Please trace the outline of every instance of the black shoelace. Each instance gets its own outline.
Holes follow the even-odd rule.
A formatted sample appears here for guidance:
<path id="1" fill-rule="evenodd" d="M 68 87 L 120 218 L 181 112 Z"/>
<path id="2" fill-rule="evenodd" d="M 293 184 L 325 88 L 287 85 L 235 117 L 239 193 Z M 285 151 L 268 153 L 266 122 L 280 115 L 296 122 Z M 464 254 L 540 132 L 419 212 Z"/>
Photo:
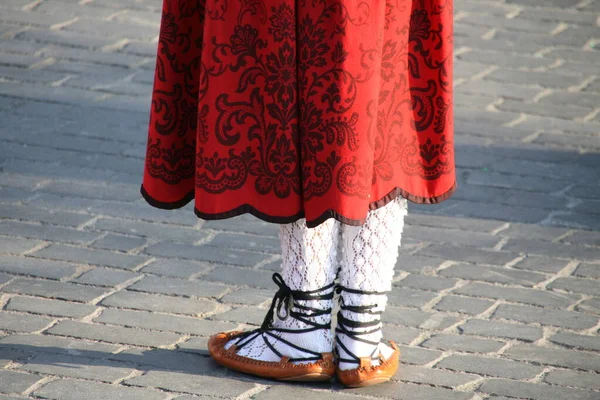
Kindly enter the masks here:
<path id="1" fill-rule="evenodd" d="M 378 304 L 356 306 L 346 305 L 340 292 L 345 292 L 364 295 L 383 295 L 388 292 L 367 291 L 352 289 L 339 285 L 336 288 L 336 293 L 340 294 L 340 310 L 337 314 L 336 342 L 351 358 L 342 358 L 337 348 L 335 350 L 336 357 L 339 362 L 343 362 L 360 364 L 360 358 L 353 353 L 345 346 L 340 338 L 339 334 L 343 334 L 352 339 L 375 346 L 375 348 L 370 356 L 372 360 L 380 360 L 379 354 L 376 354 L 382 341 L 376 342 L 359 337 L 360 336 L 375 333 L 381 330 L 380 321 L 380 317 L 383 311 L 374 311 Z M 378 316 L 374 320 L 364 322 L 354 321 L 345 317 L 342 312 L 343 310 L 362 314 L 368 314 Z M 377 326 L 377 328 L 370 330 L 365 330 L 355 331 L 356 328 L 367 328 Z"/>
<path id="2" fill-rule="evenodd" d="M 323 315 L 331 314 L 332 308 L 322 309 L 310 307 L 297 303 L 297 301 L 324 300 L 332 300 L 334 295 L 334 283 L 312 291 L 305 291 L 291 290 L 285 283 L 280 273 L 273 273 L 273 281 L 278 285 L 279 289 L 274 296 L 269 309 L 260 328 L 241 334 L 235 345 L 239 350 L 260 336 L 271 350 L 280 357 L 284 357 L 273 345 L 269 340 L 269 336 L 287 345 L 303 352 L 314 355 L 312 357 L 300 358 L 289 358 L 289 362 L 310 361 L 316 361 L 321 359 L 321 354 L 298 346 L 278 336 L 273 332 L 294 333 L 306 333 L 324 329 L 331 329 L 331 320 L 326 324 L 319 324 L 310 319 Z M 310 326 L 303 329 L 290 329 L 273 327 L 275 312 L 280 320 L 294 318 Z"/>

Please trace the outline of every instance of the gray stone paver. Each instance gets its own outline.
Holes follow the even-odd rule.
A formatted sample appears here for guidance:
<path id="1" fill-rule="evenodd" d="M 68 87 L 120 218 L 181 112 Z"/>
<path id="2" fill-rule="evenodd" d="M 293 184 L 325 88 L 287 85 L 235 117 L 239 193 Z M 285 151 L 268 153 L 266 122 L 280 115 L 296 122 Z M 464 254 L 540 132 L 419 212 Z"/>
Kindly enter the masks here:
<path id="1" fill-rule="evenodd" d="M 291 398 L 374 398 L 416 400 L 529 399 L 583 400 L 599 398 L 600 304 L 600 145 L 599 0 L 455 0 L 455 128 L 459 189 L 453 198 L 437 206 L 410 206 L 384 333 L 401 344 L 403 364 L 392 383 L 353 391 L 341 390 L 339 385 L 290 385 L 261 380 L 258 389 L 249 377 L 217 367 L 207 355 L 207 337 L 216 331 L 260 324 L 275 288 L 269 276 L 280 267 L 277 227 L 246 215 L 228 220 L 199 223 L 189 206 L 179 211 L 154 210 L 144 203 L 139 195 L 161 2 L 146 0 L 6 0 L 0 2 L 0 149 L 0 217 L 0 399 L 205 399 L 235 397 L 262 399 Z"/>
<path id="2" fill-rule="evenodd" d="M 193 379 L 187 374 L 173 372 L 153 371 L 149 371 L 146 375 L 125 381 L 131 385 L 136 386 L 161 388 L 174 391 L 200 395 L 213 395 L 227 398 L 238 396 L 247 391 L 255 387 L 255 383 L 245 382 L 229 378 L 223 378 L 208 376 L 197 376 Z"/>
<path id="3" fill-rule="evenodd" d="M 51 382 L 34 392 L 36 396 L 48 399 L 63 400 L 80 400 L 83 394 L 87 400 L 104 400 L 108 398 L 116 400 L 163 400 L 167 398 L 167 393 L 139 388 L 131 388 L 123 385 L 115 386 L 87 381 L 68 379 L 64 379 Z"/>

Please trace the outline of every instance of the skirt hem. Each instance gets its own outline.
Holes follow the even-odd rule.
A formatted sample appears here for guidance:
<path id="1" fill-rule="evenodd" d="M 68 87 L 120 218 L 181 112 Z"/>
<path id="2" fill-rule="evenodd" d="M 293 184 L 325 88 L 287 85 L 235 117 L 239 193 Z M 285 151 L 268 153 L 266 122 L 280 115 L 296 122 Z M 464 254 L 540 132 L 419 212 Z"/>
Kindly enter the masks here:
<path id="1" fill-rule="evenodd" d="M 264 213 L 249 204 L 244 204 L 234 209 L 220 213 L 205 213 L 200 211 L 194 207 L 194 212 L 197 217 L 206 220 L 218 220 L 231 218 L 244 214 L 250 214 L 266 222 L 281 224 L 293 223 L 306 216 L 303 211 L 291 216 L 275 216 Z M 394 189 L 381 199 L 374 201 L 369 204 L 369 210 L 375 210 L 384 206 L 399 196 L 401 196 L 414 203 L 421 204 L 437 204 L 449 198 L 457 189 L 456 181 L 451 188 L 446 192 L 438 196 L 432 197 L 424 197 L 416 196 L 399 187 Z M 143 197 L 148 204 L 156 208 L 168 210 L 172 210 L 182 208 L 194 199 L 194 191 L 190 192 L 180 200 L 173 202 L 165 202 L 159 201 L 150 196 L 142 184 L 140 191 Z M 316 227 L 330 218 L 334 218 L 342 223 L 353 226 L 359 226 L 365 224 L 365 219 L 352 219 L 344 216 L 336 211 L 329 209 L 315 219 L 306 222 L 307 227 L 311 228 Z"/>

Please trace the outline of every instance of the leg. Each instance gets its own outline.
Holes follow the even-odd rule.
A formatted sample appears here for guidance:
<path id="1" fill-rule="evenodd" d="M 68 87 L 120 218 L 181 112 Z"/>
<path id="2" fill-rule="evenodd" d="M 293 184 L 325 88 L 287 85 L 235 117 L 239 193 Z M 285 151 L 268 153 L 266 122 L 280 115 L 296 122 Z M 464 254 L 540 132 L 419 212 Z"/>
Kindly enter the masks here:
<path id="1" fill-rule="evenodd" d="M 385 310 L 387 299 L 386 292 L 390 291 L 400 244 L 404 221 L 407 210 L 407 200 L 399 197 L 385 206 L 370 212 L 364 225 L 360 226 L 343 225 L 341 229 L 342 247 L 340 278 L 340 309 L 336 331 L 336 350 L 338 354 L 339 370 L 355 369 L 364 365 L 377 366 L 382 360 L 386 360 L 394 354 L 395 349 L 382 342 L 381 316 Z"/>
<path id="2" fill-rule="evenodd" d="M 334 280 L 337 270 L 336 254 L 340 223 L 331 218 L 315 228 L 308 229 L 303 219 L 294 223 L 281 225 L 280 234 L 282 249 L 282 266 L 281 275 L 274 273 L 274 281 L 281 287 L 274 298 L 261 328 L 249 332 L 239 333 L 230 338 L 223 346 L 223 351 L 246 359 L 263 361 L 269 363 L 279 363 L 283 360 L 292 364 L 304 364 L 322 361 L 325 354 L 332 357 L 333 337 L 331 330 L 331 313 L 333 305 Z M 242 369 L 227 365 L 238 370 Z"/>

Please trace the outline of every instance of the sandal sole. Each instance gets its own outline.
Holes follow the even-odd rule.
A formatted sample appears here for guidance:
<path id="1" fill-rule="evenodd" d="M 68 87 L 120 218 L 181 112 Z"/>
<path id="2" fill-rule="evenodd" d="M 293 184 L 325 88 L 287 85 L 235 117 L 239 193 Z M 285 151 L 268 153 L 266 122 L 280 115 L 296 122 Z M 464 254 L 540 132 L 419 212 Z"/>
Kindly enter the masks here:
<path id="1" fill-rule="evenodd" d="M 333 376 L 321 373 L 313 373 L 293 377 L 283 378 L 277 380 L 284 381 L 308 382 L 321 382 L 330 381 L 333 377 Z"/>
<path id="2" fill-rule="evenodd" d="M 227 351 L 224 348 L 225 343 L 242 332 L 236 331 L 232 332 L 224 332 L 210 337 L 208 345 L 209 355 L 219 364 L 230 369 L 255 376 L 282 381 L 317 382 L 321 382 L 330 381 L 335 374 L 335 363 L 325 360 L 311 364 L 301 364 L 297 365 L 286 362 L 265 362 L 253 360 L 245 357 L 238 356 Z"/>

